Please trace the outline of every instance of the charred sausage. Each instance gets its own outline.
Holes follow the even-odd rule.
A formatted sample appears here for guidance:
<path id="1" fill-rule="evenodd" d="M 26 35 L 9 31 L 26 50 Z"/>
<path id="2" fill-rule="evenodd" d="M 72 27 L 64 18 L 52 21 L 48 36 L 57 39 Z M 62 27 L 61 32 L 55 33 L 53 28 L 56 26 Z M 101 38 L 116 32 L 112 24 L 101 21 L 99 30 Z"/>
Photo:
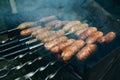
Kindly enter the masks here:
<path id="1" fill-rule="evenodd" d="M 98 39 L 97 41 L 100 43 L 109 42 L 113 40 L 116 36 L 117 35 L 113 32 L 110 32 L 108 33 L 104 36 Z"/>
<path id="2" fill-rule="evenodd" d="M 97 46 L 94 44 L 88 44 L 80 50 L 77 54 L 77 59 L 80 60 L 84 60 L 88 58 L 92 52 L 96 50 Z"/>
<path id="3" fill-rule="evenodd" d="M 97 28 L 93 27 L 91 27 L 89 28 L 80 34 L 79 37 L 80 39 L 84 40 L 93 33 L 97 31 Z"/>
<path id="4" fill-rule="evenodd" d="M 92 34 L 86 39 L 86 43 L 92 44 L 93 43 L 97 41 L 97 39 L 103 36 L 103 33 L 100 31 L 98 31 Z"/>
<path id="5" fill-rule="evenodd" d="M 79 49 L 83 47 L 85 44 L 86 43 L 82 40 L 78 40 L 74 42 L 73 43 L 73 44 L 65 48 L 62 53 L 61 56 L 62 57 L 64 61 L 66 61 L 70 59 L 71 59 L 72 56 L 76 54 L 77 51 L 79 51 Z"/>

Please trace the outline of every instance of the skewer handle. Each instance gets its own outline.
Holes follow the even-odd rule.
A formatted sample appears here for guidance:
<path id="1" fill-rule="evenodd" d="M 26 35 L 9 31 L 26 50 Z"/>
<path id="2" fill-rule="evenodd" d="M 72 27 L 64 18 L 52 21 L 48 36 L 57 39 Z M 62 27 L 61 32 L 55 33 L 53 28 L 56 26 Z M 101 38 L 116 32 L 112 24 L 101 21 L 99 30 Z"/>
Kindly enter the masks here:
<path id="1" fill-rule="evenodd" d="M 3 58 L 7 58 L 13 55 L 14 55 L 26 52 L 27 51 L 29 51 L 29 48 L 26 48 L 19 50 L 8 54 L 1 57 Z"/>
<path id="2" fill-rule="evenodd" d="M 20 30 L 17 28 L 13 28 L 13 29 L 2 31 L 1 30 L 0 35 L 3 35 L 9 33 L 13 31 Z"/>
<path id="3" fill-rule="evenodd" d="M 13 41 L 10 41 L 10 42 L 0 45 L 0 48 L 7 46 L 11 44 L 17 43 L 19 40 L 17 39 Z"/>

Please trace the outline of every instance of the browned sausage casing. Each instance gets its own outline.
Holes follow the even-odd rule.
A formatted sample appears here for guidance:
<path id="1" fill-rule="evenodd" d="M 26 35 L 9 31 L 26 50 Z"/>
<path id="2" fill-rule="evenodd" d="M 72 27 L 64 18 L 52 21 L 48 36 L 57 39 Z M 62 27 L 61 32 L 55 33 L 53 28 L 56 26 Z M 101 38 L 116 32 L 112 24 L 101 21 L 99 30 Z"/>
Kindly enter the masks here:
<path id="1" fill-rule="evenodd" d="M 51 49 L 50 51 L 54 53 L 57 53 L 61 51 L 67 47 L 68 46 L 72 44 L 75 40 L 73 39 L 68 39 L 68 40 L 59 44 L 52 48 Z"/>
<path id="2" fill-rule="evenodd" d="M 45 24 L 45 26 L 51 26 L 49 27 L 55 26 L 55 25 L 60 23 L 62 21 L 58 20 L 54 20 L 52 21 L 51 21 Z"/>
<path id="3" fill-rule="evenodd" d="M 55 31 L 46 31 L 40 34 L 36 35 L 36 39 L 40 40 L 44 40 L 43 39 L 50 36 L 51 35 L 55 34 Z"/>
<path id="4" fill-rule="evenodd" d="M 113 32 L 110 32 L 108 33 L 104 36 L 98 39 L 97 41 L 100 43 L 109 42 L 113 40 L 116 36 L 117 35 Z"/>
<path id="5" fill-rule="evenodd" d="M 73 33 L 77 31 L 83 30 L 87 28 L 88 28 L 88 24 L 83 23 L 85 24 L 80 24 L 72 27 L 70 30 L 70 32 L 74 32 Z"/>
<path id="6" fill-rule="evenodd" d="M 42 40 L 44 42 L 48 42 L 54 39 L 64 35 L 64 31 L 62 30 L 58 30 L 60 31 L 56 31 L 55 34 L 48 37 Z"/>
<path id="7" fill-rule="evenodd" d="M 35 31 L 33 31 L 31 35 L 34 37 L 36 37 L 37 33 L 38 34 L 44 33 L 42 32 L 52 29 L 49 27 L 44 27 L 46 28 L 42 28 Z"/>
<path id="8" fill-rule="evenodd" d="M 53 47 L 62 42 L 66 41 L 68 38 L 66 36 L 62 36 L 60 37 L 55 39 L 47 43 L 44 44 L 46 45 L 44 45 L 47 50 L 49 50 Z"/>
<path id="9" fill-rule="evenodd" d="M 78 40 L 74 42 L 73 43 L 73 44 L 65 48 L 62 53 L 61 56 L 63 59 L 63 60 L 67 61 L 67 60 L 71 59 L 72 56 L 75 55 L 76 52 L 80 50 L 79 49 L 83 47 L 85 44 L 86 43 L 82 40 Z"/>
<path id="10" fill-rule="evenodd" d="M 60 49 L 60 50 L 64 50 L 66 47 L 71 45 L 75 40 L 73 39 L 68 39 L 67 41 L 62 43 L 59 45 Z"/>
<path id="11" fill-rule="evenodd" d="M 83 40 L 84 40 L 93 33 L 97 31 L 97 28 L 93 27 L 91 27 L 89 28 L 80 34 L 79 38 Z"/>
<path id="12" fill-rule="evenodd" d="M 86 39 L 86 43 L 92 44 L 93 43 L 97 41 L 97 39 L 103 36 L 103 33 L 99 31 L 96 32 L 91 35 Z"/>
<path id="13" fill-rule="evenodd" d="M 75 35 L 80 36 L 80 34 L 84 32 L 84 31 L 88 29 L 86 28 L 79 30 L 75 32 Z"/>
<path id="14" fill-rule="evenodd" d="M 56 53 L 60 52 L 60 50 L 59 45 L 57 45 L 50 49 L 51 52 Z"/>
<path id="15" fill-rule="evenodd" d="M 55 27 L 57 29 L 61 28 L 65 25 L 71 21 L 60 21 L 60 23 L 56 24 Z"/>
<path id="16" fill-rule="evenodd" d="M 68 30 L 69 32 L 70 28 L 78 25 L 82 23 L 79 21 L 72 21 L 70 22 L 63 27 L 63 30 L 67 32 Z"/>
<path id="17" fill-rule="evenodd" d="M 94 51 L 96 50 L 97 46 L 94 44 L 88 44 L 80 50 L 77 54 L 77 59 L 79 60 L 83 60 L 87 59 L 90 54 Z"/>
<path id="18" fill-rule="evenodd" d="M 33 29 L 30 28 L 30 29 L 23 30 L 19 33 L 23 36 L 26 36 L 30 34 L 31 32 L 32 34 Z"/>
<path id="19" fill-rule="evenodd" d="M 41 26 L 36 26 L 38 27 L 35 27 L 27 29 L 21 31 L 20 33 L 22 36 L 26 36 L 31 35 L 32 32 L 38 29 L 41 29 Z"/>
<path id="20" fill-rule="evenodd" d="M 39 20 L 38 22 L 45 22 L 50 21 L 56 19 L 56 16 L 47 16 L 49 17 L 44 17 Z"/>
<path id="21" fill-rule="evenodd" d="M 18 27 L 20 29 L 24 29 L 31 26 L 35 26 L 37 24 L 34 22 L 23 22 L 25 23 L 21 23 Z"/>

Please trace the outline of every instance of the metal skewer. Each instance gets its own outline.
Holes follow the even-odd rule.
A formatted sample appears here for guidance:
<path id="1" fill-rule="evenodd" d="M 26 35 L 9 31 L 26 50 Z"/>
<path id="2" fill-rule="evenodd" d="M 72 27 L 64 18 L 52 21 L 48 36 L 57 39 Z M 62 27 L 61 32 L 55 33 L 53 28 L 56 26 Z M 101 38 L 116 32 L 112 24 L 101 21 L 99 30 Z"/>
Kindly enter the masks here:
<path id="1" fill-rule="evenodd" d="M 48 67 L 48 66 L 53 65 L 58 61 L 53 61 L 55 62 L 50 62 L 45 66 L 40 68 L 40 71 L 42 71 Z M 36 46 L 32 46 L 32 47 L 29 48 L 32 49 Z M 2 57 L 7 57 L 11 55 L 6 55 L 8 56 L 4 56 Z M 16 54 L 16 53 L 15 51 L 14 53 L 11 54 Z M 17 52 L 18 53 L 19 52 L 21 52 L 21 50 Z M 43 45 L 42 43 L 40 46 Z M 13 60 L 16 59 L 15 57 Z M 69 33 L 68 32 L 68 34 L 69 34 Z M 66 33 L 66 35 L 67 35 L 67 34 Z M 62 58 L 61 57 L 61 59 L 62 59 Z"/>
<path id="2" fill-rule="evenodd" d="M 7 50 L 7 51 L 12 49 L 21 46 L 21 45 L 18 45 L 10 48 L 8 49 L 6 49 L 2 51 L 0 53 L 2 53 Z M 34 39 L 32 41 L 27 41 L 25 44 L 30 44 L 37 41 L 37 39 Z M 23 52 L 23 51 L 29 50 L 26 48 L 25 49 L 22 49 L 15 52 L 13 52 L 14 54 L 17 53 L 17 52 L 20 53 L 20 51 Z M 71 34 L 71 32 L 66 33 L 65 35 L 68 35 Z M 8 58 L 9 54 L 12 54 L 12 53 L 9 53 L 8 55 L 6 55 Z M 41 43 L 41 47 L 44 43 Z M 5 54 L 4 57 L 5 57 Z M 23 45 L 23 44 L 22 44 Z"/>
<path id="3" fill-rule="evenodd" d="M 27 74 L 22 77 L 19 77 L 14 80 L 28 79 L 35 75 L 36 73 L 40 71 L 40 72 L 45 70 L 48 66 L 53 66 L 56 62 L 60 61 L 58 60 L 50 62 L 45 66 L 43 67 L 44 66 L 40 67 L 33 72 L 31 72 Z M 44 79 L 47 80 L 47 79 L 55 77 L 59 71 L 63 68 L 65 67 L 63 66 L 67 66 L 70 62 L 69 63 L 62 66 L 58 69 L 57 70 L 55 73 L 51 74 Z"/>
<path id="4" fill-rule="evenodd" d="M 67 66 L 73 61 L 77 59 L 72 59 L 72 60 L 65 64 L 59 68 L 53 73 L 52 73 L 45 78 L 45 80 L 53 79 L 60 71 L 61 70 Z"/>
<path id="5" fill-rule="evenodd" d="M 43 67 L 40 67 L 33 72 L 31 72 L 27 74 L 22 77 L 17 78 L 14 80 L 20 80 L 21 78 L 25 78 L 26 79 L 30 78 L 35 75 L 39 70 L 40 72 L 44 70 L 48 67 L 49 64 L 51 65 L 55 65 L 54 64 L 56 61 L 55 62 L 51 63 L 53 62 L 50 63 Z"/>
<path id="6" fill-rule="evenodd" d="M 15 39 L 17 37 L 13 37 L 11 38 L 10 38 L 0 41 L 0 45 L 4 44 Z"/>
<path id="7" fill-rule="evenodd" d="M 39 57 L 38 57 L 35 59 L 31 61 L 28 61 L 20 65 L 14 67 L 10 69 L 9 70 L 7 68 L 7 66 L 0 70 L 0 71 L 7 70 L 8 70 L 7 72 L 7 73 L 1 76 L 0 77 L 1 78 L 3 78 L 9 75 L 10 72 L 14 70 L 19 70 L 25 66 L 28 65 L 28 66 L 33 64 L 34 62 L 39 61 L 40 61 L 46 57 L 46 56 L 41 57 L 40 55 Z"/>
<path id="8" fill-rule="evenodd" d="M 13 40 L 4 44 L 0 45 L 0 48 L 8 46 L 12 44 L 19 43 L 17 42 L 22 42 L 28 40 L 32 38 L 31 36 L 25 38 L 18 40 L 20 39 Z"/>
<path id="9" fill-rule="evenodd" d="M 37 39 L 33 39 L 28 41 L 27 41 L 14 46 L 3 50 L 1 52 L 0 50 L 0 54 L 4 53 L 13 49 L 24 46 L 31 44 L 38 41 Z"/>
<path id="10" fill-rule="evenodd" d="M 6 55 L 2 56 L 2 58 L 6 58 L 11 56 L 17 54 L 27 51 L 29 51 L 30 49 L 30 51 L 39 47 L 43 45 L 45 43 L 39 43 L 39 44 L 29 47 L 27 47 L 23 49 L 10 53 Z"/>
<path id="11" fill-rule="evenodd" d="M 26 54 L 21 54 L 17 56 L 12 59 L 11 59 L 7 62 L 10 63 L 10 62 L 15 60 L 24 58 L 24 56 L 26 56 L 28 54 L 30 56 L 35 53 L 42 48 L 38 48 L 38 49 L 31 52 L 32 51 L 28 52 L 24 53 Z M 5 66 L 1 69 L 0 70 L 1 71 L 5 70 L 10 67 L 6 66 L 8 65 Z M 4 58 L 4 60 L 5 60 L 5 59 Z"/>

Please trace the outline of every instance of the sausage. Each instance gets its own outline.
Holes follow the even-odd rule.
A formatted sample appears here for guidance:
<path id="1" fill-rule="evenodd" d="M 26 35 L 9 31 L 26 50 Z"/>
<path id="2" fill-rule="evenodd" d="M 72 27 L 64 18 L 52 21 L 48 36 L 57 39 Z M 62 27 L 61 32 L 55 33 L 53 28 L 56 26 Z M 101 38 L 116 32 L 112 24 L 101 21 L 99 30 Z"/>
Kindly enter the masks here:
<path id="1" fill-rule="evenodd" d="M 59 45 L 57 45 L 55 46 L 49 50 L 53 53 L 57 53 L 60 52 L 60 49 Z"/>
<path id="2" fill-rule="evenodd" d="M 71 59 L 72 56 L 76 54 L 77 51 L 85 45 L 85 42 L 82 40 L 78 40 L 74 42 L 73 43 L 73 44 L 65 48 L 62 53 L 61 56 L 62 57 L 64 61 L 66 61 L 70 59 Z"/>
<path id="3" fill-rule="evenodd" d="M 93 27 L 91 27 L 89 28 L 80 34 L 79 37 L 80 39 L 84 40 L 93 33 L 97 31 L 97 28 Z"/>
<path id="4" fill-rule="evenodd" d="M 71 21 L 61 21 L 63 26 L 64 25 L 65 25 L 69 23 Z"/>
<path id="5" fill-rule="evenodd" d="M 72 32 L 73 33 L 77 31 L 83 30 L 87 28 L 88 28 L 88 24 L 84 23 L 85 24 L 80 24 L 75 26 L 71 28 L 69 32 Z"/>
<path id="6" fill-rule="evenodd" d="M 55 25 L 55 28 L 58 29 L 62 28 L 62 27 L 70 22 L 71 21 L 60 21 L 59 23 Z"/>
<path id="7" fill-rule="evenodd" d="M 97 41 L 97 39 L 103 36 L 103 33 L 100 31 L 98 31 L 92 34 L 87 38 L 85 42 L 91 44 Z"/>
<path id="8" fill-rule="evenodd" d="M 67 41 L 62 43 L 59 45 L 60 49 L 60 50 L 64 50 L 67 46 L 71 45 L 75 40 L 73 39 L 68 39 Z"/>
<path id="9" fill-rule="evenodd" d="M 51 27 L 56 25 L 60 23 L 62 21 L 58 20 L 55 20 L 51 21 L 45 24 L 45 26 L 47 26 Z"/>
<path id="10" fill-rule="evenodd" d="M 79 21 L 72 21 L 70 22 L 63 27 L 64 32 L 65 31 L 69 31 L 71 27 L 81 24 L 81 22 Z"/>
<path id="11" fill-rule="evenodd" d="M 88 29 L 86 28 L 79 30 L 75 32 L 75 35 L 79 37 L 81 33 L 82 33 L 86 30 Z"/>
<path id="12" fill-rule="evenodd" d="M 36 35 L 36 39 L 40 40 L 44 40 L 43 39 L 50 36 L 51 35 L 55 34 L 55 31 L 46 31 L 40 34 Z"/>
<path id="13" fill-rule="evenodd" d="M 22 22 L 19 26 L 18 24 L 18 27 L 20 30 L 27 28 L 31 26 L 35 26 L 37 24 L 34 22 L 25 22 L 23 24 Z"/>
<path id="14" fill-rule="evenodd" d="M 69 39 L 66 41 L 61 43 L 50 49 L 51 52 L 56 53 L 60 52 L 61 51 L 64 49 L 66 49 L 64 48 L 72 44 L 75 40 L 73 39 Z"/>
<path id="15" fill-rule="evenodd" d="M 49 17 L 44 17 L 37 22 L 45 22 L 56 19 L 56 16 L 47 16 Z"/>
<path id="16" fill-rule="evenodd" d="M 104 36 L 98 39 L 97 41 L 100 43 L 109 42 L 113 40 L 116 36 L 117 35 L 113 32 L 110 32 L 108 33 Z"/>
<path id="17" fill-rule="evenodd" d="M 97 46 L 94 44 L 88 44 L 80 50 L 77 54 L 78 55 L 76 55 L 78 60 L 84 60 L 88 58 L 91 54 L 92 52 L 96 50 Z"/>
<path id="18" fill-rule="evenodd" d="M 23 30 L 19 33 L 23 36 L 26 36 L 30 34 L 31 32 L 32 34 L 33 29 L 30 28 L 30 29 Z"/>
<path id="19" fill-rule="evenodd" d="M 60 37 L 55 39 L 49 42 L 45 43 L 45 45 L 44 45 L 47 50 L 49 50 L 53 47 L 62 42 L 66 41 L 68 38 L 66 36 L 62 36 Z"/>
<path id="20" fill-rule="evenodd" d="M 79 25 L 71 27 L 69 31 L 71 33 L 73 33 L 77 31 L 78 30 L 79 30 L 81 24 L 79 24 Z"/>
<path id="21" fill-rule="evenodd" d="M 26 29 L 21 31 L 20 33 L 22 36 L 26 36 L 31 35 L 32 32 L 36 30 L 41 28 L 41 26 L 37 26 L 37 27 Z"/>
<path id="22" fill-rule="evenodd" d="M 23 22 L 25 23 L 20 23 L 22 24 L 18 25 L 18 28 L 21 29 L 19 30 L 24 29 L 28 27 L 37 25 L 37 23 L 35 22 Z M 55 16 L 48 16 L 50 17 L 45 17 L 39 20 L 38 22 L 44 22 L 52 20 L 56 18 Z"/>
<path id="23" fill-rule="evenodd" d="M 49 27 L 44 27 L 46 28 L 42 28 L 35 31 L 33 31 L 31 35 L 34 37 L 36 37 L 37 33 L 38 34 L 44 33 L 42 32 L 52 29 Z"/>
<path id="24" fill-rule="evenodd" d="M 48 42 L 54 39 L 64 35 L 64 31 L 62 30 L 58 30 L 60 31 L 56 31 L 54 35 L 48 37 L 42 40 L 44 42 Z"/>

